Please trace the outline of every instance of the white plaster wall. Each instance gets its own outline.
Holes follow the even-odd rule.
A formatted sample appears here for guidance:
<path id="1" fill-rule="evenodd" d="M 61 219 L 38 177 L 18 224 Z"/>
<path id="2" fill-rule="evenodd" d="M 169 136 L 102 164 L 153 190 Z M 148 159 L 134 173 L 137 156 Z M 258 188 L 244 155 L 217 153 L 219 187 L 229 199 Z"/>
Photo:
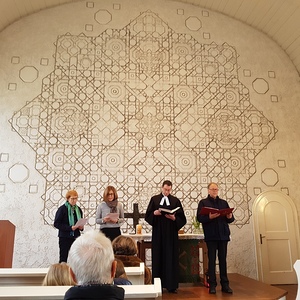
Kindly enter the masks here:
<path id="1" fill-rule="evenodd" d="M 299 77 L 294 66 L 280 47 L 265 35 L 241 23 L 214 12 L 176 2 L 146 0 L 142 1 L 121 1 L 115 3 L 104 1 L 82 1 L 46 10 L 19 20 L 0 33 L 0 104 L 1 109 L 0 120 L 0 194 L 0 219 L 7 219 L 16 225 L 16 237 L 13 267 L 44 267 L 58 261 L 58 246 L 57 231 L 45 221 L 43 214 L 47 179 L 38 172 L 35 165 L 36 153 L 13 129 L 10 122 L 15 112 L 19 111 L 41 93 L 43 79 L 54 71 L 55 44 L 59 36 L 68 33 L 77 37 L 81 32 L 88 36 L 98 36 L 107 29 L 121 29 L 144 12 L 148 10 L 154 13 L 176 32 L 190 35 L 201 44 L 228 44 L 236 49 L 239 81 L 249 90 L 251 104 L 260 111 L 277 129 L 275 136 L 255 158 L 256 173 L 245 180 L 245 192 L 251 200 L 245 205 L 251 211 L 252 203 L 260 192 L 273 189 L 288 193 L 300 212 L 298 180 L 299 176 L 299 107 L 300 90 Z M 256 278 L 256 264 L 252 221 L 251 217 L 240 226 L 231 225 L 232 241 L 229 247 L 228 267 L 229 271 Z M 190 221 L 199 200 L 206 196 L 206 183 L 196 181 L 189 185 L 191 199 L 183 199 L 189 222 L 185 231 L 191 230 Z M 144 185 L 149 187 L 148 191 L 136 188 L 136 192 L 144 193 L 140 204 L 143 211 L 150 195 L 159 191 L 160 181 L 150 183 L 146 181 Z M 279 179 L 277 183 L 266 185 L 262 180 L 262 174 L 267 167 L 275 171 Z M 176 179 L 176 170 L 172 169 L 168 175 L 174 183 L 174 191 L 182 199 L 189 191 L 181 192 L 182 181 Z M 94 20 L 95 13 L 100 10 L 108 11 L 112 19 L 106 24 L 99 24 Z M 26 66 L 31 66 L 25 78 L 31 78 L 33 67 L 37 70 L 37 78 L 32 82 L 24 82 L 20 77 L 20 72 Z M 268 90 L 263 93 L 257 93 L 253 87 L 253 82 L 257 79 L 263 79 L 268 85 Z M 119 188 L 121 198 L 126 199 L 126 191 L 122 191 L 120 182 L 130 180 L 124 175 L 121 180 L 118 176 L 110 182 Z M 75 187 L 82 193 L 82 201 L 86 201 L 91 195 L 83 186 L 70 181 L 70 188 Z M 52 210 L 64 201 L 60 196 L 66 190 L 62 188 L 52 199 L 55 203 L 48 208 Z M 192 26 L 197 26 L 200 20 L 202 25 L 196 30 L 185 27 L 190 17 Z M 230 189 L 226 194 L 221 190 L 219 195 L 225 198 L 232 194 L 231 201 L 235 196 Z M 279 167 L 278 160 L 285 162 L 285 167 Z M 99 197 L 93 205 L 101 200 L 102 192 L 98 192 Z M 213 174 L 213 179 L 218 180 L 218 174 Z M 11 174 L 15 169 L 17 174 Z"/>

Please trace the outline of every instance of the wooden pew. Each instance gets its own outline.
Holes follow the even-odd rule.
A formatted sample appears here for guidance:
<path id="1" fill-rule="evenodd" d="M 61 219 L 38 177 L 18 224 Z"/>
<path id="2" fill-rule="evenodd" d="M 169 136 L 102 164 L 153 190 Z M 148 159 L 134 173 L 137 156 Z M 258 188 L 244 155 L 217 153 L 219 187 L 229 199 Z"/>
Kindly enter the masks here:
<path id="1" fill-rule="evenodd" d="M 296 272 L 298 284 L 298 286 L 296 300 L 300 300 L 300 290 L 299 286 L 300 282 L 300 260 L 297 260 L 294 264 L 294 268 Z"/>
<path id="2" fill-rule="evenodd" d="M 63 300 L 65 293 L 71 286 L 14 286 L 13 288 L 10 286 L 0 286 L 0 299 L 11 300 Z M 162 291 L 160 278 L 154 278 L 154 284 L 148 285 L 120 285 L 125 291 L 125 299 L 148 299 L 162 299 Z"/>
<path id="3" fill-rule="evenodd" d="M 37 285 L 41 285 L 44 278 L 48 271 L 48 268 L 0 268 L 0 286 L 12 286 Z"/>
<path id="4" fill-rule="evenodd" d="M 129 280 L 134 285 L 143 285 L 144 283 L 144 279 L 145 265 L 143 261 L 141 264 L 140 262 L 140 266 L 134 267 L 124 267 L 126 274 Z"/>
<path id="5" fill-rule="evenodd" d="M 48 268 L 0 268 L 0 286 L 23 286 L 28 285 L 32 286 L 36 285 L 37 286 L 42 284 L 43 280 L 46 275 Z M 140 266 L 134 267 L 124 267 L 129 280 L 134 284 L 144 284 L 144 263 L 141 263 Z"/>

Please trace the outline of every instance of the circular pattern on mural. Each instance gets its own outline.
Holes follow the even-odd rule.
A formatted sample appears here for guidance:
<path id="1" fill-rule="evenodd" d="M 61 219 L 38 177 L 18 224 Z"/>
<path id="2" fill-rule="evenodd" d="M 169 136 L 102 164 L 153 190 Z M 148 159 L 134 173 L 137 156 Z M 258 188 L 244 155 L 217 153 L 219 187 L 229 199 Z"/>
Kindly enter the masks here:
<path id="1" fill-rule="evenodd" d="M 115 101 L 119 101 L 123 99 L 124 99 L 125 95 L 125 90 L 123 85 L 122 84 L 114 83 L 108 83 L 105 87 L 105 92 L 110 99 L 111 100 Z"/>
<path id="2" fill-rule="evenodd" d="M 193 92 L 190 87 L 186 86 L 179 86 L 174 88 L 174 101 L 175 103 L 186 104 L 190 103 L 193 99 Z"/>
<path id="3" fill-rule="evenodd" d="M 105 153 L 101 156 L 103 157 L 103 164 L 104 168 L 109 168 L 107 169 L 114 168 L 118 168 L 122 166 L 123 164 L 123 157 L 121 153 Z"/>
<path id="4" fill-rule="evenodd" d="M 50 158 L 49 162 L 54 168 L 58 168 L 61 169 L 63 167 L 64 163 L 64 154 L 62 150 L 60 149 L 53 149 L 53 151 L 50 151 Z"/>
<path id="5" fill-rule="evenodd" d="M 54 86 L 54 92 L 57 97 L 62 96 L 60 97 L 65 97 L 67 95 L 68 91 L 68 86 L 69 88 L 68 81 L 66 80 L 60 80 L 62 81 L 58 81 Z"/>
<path id="6" fill-rule="evenodd" d="M 84 69 L 86 69 L 90 68 L 93 64 L 92 58 L 91 60 L 89 57 L 85 56 L 86 57 L 82 57 L 79 61 L 80 66 Z"/>
<path id="7" fill-rule="evenodd" d="M 175 157 L 175 161 L 178 163 L 176 165 L 180 172 L 193 172 L 194 167 L 195 169 L 195 163 L 196 165 L 195 157 L 190 153 L 183 154 L 185 153 L 178 155 Z"/>
<path id="8" fill-rule="evenodd" d="M 190 48 L 186 45 L 174 45 L 173 48 L 174 46 L 174 51 L 179 57 L 183 56 L 184 57 L 190 53 Z"/>
<path id="9" fill-rule="evenodd" d="M 110 39 L 106 44 L 106 49 L 112 51 L 112 53 L 117 53 L 115 54 L 122 52 L 120 51 L 125 51 L 125 45 L 123 40 L 119 39 Z"/>
<path id="10" fill-rule="evenodd" d="M 234 90 L 228 89 L 227 89 L 226 93 L 225 97 L 226 95 L 226 101 L 227 105 L 231 106 L 230 105 L 234 106 L 238 105 L 239 97 L 238 92 Z"/>
<path id="11" fill-rule="evenodd" d="M 229 160 L 231 169 L 235 173 L 239 173 L 244 171 L 245 164 L 244 161 L 245 157 L 242 155 L 237 154 L 239 153 L 235 153 L 233 154 L 232 154 Z"/>

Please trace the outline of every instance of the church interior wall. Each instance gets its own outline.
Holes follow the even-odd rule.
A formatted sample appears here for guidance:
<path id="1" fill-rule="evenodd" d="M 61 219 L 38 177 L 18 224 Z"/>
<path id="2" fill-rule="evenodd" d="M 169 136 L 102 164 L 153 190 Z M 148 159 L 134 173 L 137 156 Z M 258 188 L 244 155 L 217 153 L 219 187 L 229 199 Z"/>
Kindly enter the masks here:
<path id="1" fill-rule="evenodd" d="M 173 193 L 182 201 L 188 221 L 184 232 L 192 232 L 192 220 L 195 215 L 198 202 L 207 195 L 207 186 L 210 181 L 218 182 L 221 196 L 235 209 L 236 222 L 231 225 L 231 240 L 228 253 L 228 271 L 256 278 L 257 274 L 252 215 L 252 204 L 263 191 L 276 190 L 286 194 L 293 200 L 299 214 L 300 209 L 298 180 L 299 175 L 299 99 L 300 95 L 299 76 L 294 65 L 283 50 L 266 35 L 242 23 L 215 12 L 188 4 L 155 0 L 123 0 L 116 2 L 95 0 L 71 3 L 45 10 L 26 17 L 12 24 L 0 33 L 0 140 L 0 219 L 7 219 L 17 226 L 13 266 L 18 267 L 45 267 L 58 261 L 58 245 L 57 230 L 52 226 L 56 210 L 65 200 L 66 191 L 75 188 L 79 193 L 79 205 L 90 220 L 87 229 L 99 227 L 95 223 L 96 208 L 107 185 L 114 185 L 127 212 L 131 212 L 134 203 L 138 203 L 140 212 L 145 212 L 151 196 L 159 192 L 162 181 L 167 178 L 173 182 Z M 132 220 L 128 219 L 122 228 L 123 233 L 133 232 Z M 150 232 L 152 228 L 143 223 L 143 231 Z"/>

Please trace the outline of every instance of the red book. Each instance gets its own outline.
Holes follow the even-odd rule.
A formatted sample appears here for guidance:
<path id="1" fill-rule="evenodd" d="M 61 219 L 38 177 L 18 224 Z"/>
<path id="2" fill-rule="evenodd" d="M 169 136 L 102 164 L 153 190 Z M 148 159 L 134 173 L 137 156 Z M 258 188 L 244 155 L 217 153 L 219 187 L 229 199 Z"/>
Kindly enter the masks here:
<path id="1" fill-rule="evenodd" d="M 220 215 L 224 216 L 228 214 L 232 213 L 232 212 L 234 208 L 217 209 L 216 208 L 208 207 L 202 207 L 200 213 L 200 215 L 208 215 L 210 213 L 220 213 Z"/>

